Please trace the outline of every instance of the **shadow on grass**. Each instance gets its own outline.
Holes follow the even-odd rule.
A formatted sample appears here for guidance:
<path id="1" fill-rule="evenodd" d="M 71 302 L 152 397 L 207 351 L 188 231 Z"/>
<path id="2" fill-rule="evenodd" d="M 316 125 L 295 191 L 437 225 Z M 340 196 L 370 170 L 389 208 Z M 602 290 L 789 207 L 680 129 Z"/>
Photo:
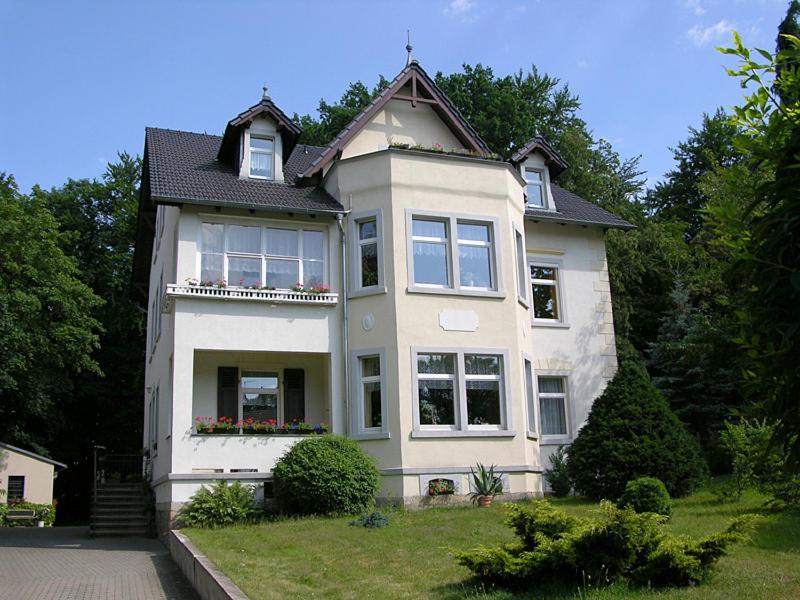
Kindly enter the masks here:
<path id="1" fill-rule="evenodd" d="M 758 525 L 751 536 L 753 545 L 759 548 L 772 551 L 800 553 L 800 512 L 793 510 L 766 512 L 766 518 Z"/>
<path id="2" fill-rule="evenodd" d="M 582 597 L 581 588 L 576 586 L 539 585 L 526 590 L 510 590 L 484 583 L 477 579 L 468 579 L 456 584 L 438 586 L 431 589 L 431 595 L 442 600 L 482 599 L 501 600 L 528 600 L 532 598 L 558 600 L 564 600 Z"/>

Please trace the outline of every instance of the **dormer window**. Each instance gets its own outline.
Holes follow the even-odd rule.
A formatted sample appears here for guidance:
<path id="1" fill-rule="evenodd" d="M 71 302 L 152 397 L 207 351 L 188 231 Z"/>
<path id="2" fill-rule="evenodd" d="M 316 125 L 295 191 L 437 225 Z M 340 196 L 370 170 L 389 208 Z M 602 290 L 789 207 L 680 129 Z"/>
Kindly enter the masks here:
<path id="1" fill-rule="evenodd" d="M 543 171 L 538 169 L 529 168 L 525 168 L 526 193 L 527 197 L 527 204 L 534 207 L 546 208 Z"/>
<path id="2" fill-rule="evenodd" d="M 250 177 L 254 178 L 269 179 L 274 179 L 274 139 L 270 137 L 262 137 L 250 135 Z"/>

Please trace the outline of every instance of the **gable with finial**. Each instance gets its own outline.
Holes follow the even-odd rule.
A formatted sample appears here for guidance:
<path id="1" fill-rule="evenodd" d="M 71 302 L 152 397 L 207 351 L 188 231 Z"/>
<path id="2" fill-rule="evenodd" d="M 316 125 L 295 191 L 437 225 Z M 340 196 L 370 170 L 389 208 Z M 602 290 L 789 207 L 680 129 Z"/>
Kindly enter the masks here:
<path id="1" fill-rule="evenodd" d="M 337 135 L 302 175 L 303 178 L 318 177 L 333 160 L 382 149 L 398 142 L 424 146 L 436 144 L 448 148 L 465 149 L 480 157 L 486 157 L 492 154 L 490 149 L 415 59 L 410 59 L 407 65 L 382 92 Z M 422 125 L 417 126 L 410 138 L 402 126 L 415 122 L 421 125 L 423 116 L 431 116 Z"/>

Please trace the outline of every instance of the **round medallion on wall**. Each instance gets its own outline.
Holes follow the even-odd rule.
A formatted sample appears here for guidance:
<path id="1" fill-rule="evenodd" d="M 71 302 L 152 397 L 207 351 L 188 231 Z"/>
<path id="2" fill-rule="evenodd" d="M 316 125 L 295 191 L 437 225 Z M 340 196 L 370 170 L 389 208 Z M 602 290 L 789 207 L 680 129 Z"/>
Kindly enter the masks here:
<path id="1" fill-rule="evenodd" d="M 367 313 L 362 319 L 362 326 L 365 331 L 369 331 L 372 330 L 375 324 L 375 317 L 373 313 Z"/>

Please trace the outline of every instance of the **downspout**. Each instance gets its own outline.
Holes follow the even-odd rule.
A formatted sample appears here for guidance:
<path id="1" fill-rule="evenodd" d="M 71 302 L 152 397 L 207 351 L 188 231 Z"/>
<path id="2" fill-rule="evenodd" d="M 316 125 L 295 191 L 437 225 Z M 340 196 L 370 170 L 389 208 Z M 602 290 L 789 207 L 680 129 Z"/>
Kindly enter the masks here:
<path id="1" fill-rule="evenodd" d="M 350 370 L 349 345 L 348 324 L 348 287 L 347 283 L 348 267 L 347 255 L 346 234 L 343 222 L 343 218 L 346 213 L 337 213 L 336 220 L 340 235 L 341 259 L 341 281 L 343 317 L 342 322 L 342 350 L 344 354 L 344 373 L 345 391 L 343 404 L 344 412 L 344 432 L 347 437 L 350 428 L 349 417 L 349 403 L 351 383 Z"/>

